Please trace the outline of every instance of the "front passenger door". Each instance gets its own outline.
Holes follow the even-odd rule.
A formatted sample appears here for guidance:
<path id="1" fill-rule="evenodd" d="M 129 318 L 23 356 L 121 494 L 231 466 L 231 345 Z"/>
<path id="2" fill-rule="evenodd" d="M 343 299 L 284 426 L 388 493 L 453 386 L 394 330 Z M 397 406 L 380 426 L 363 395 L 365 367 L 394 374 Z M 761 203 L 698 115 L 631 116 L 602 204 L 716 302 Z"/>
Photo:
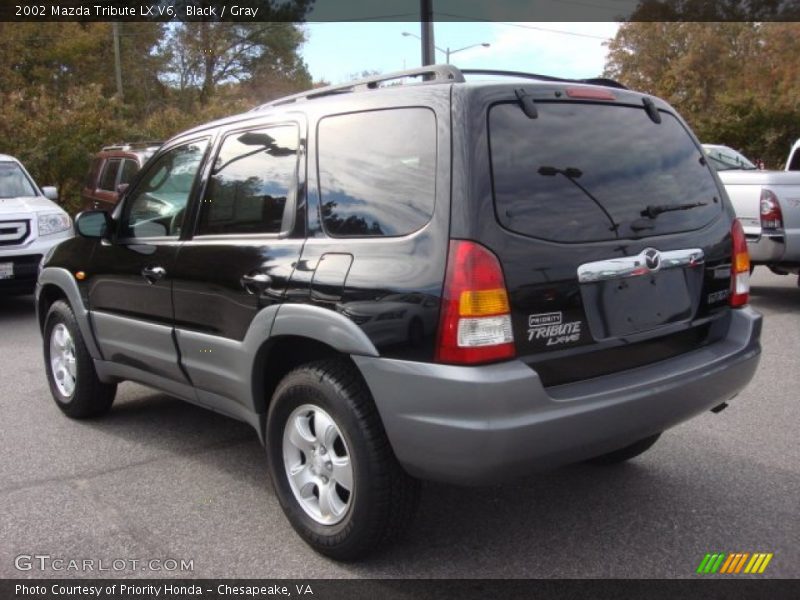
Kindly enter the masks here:
<path id="1" fill-rule="evenodd" d="M 100 241 L 93 255 L 88 275 L 89 303 L 98 344 L 105 360 L 156 376 L 183 383 L 187 382 L 178 364 L 177 352 L 173 339 L 172 270 L 180 243 L 179 239 L 189 198 L 196 186 L 197 176 L 208 145 L 208 138 L 173 145 L 154 160 L 136 186 L 126 197 L 121 209 L 113 242 Z"/>

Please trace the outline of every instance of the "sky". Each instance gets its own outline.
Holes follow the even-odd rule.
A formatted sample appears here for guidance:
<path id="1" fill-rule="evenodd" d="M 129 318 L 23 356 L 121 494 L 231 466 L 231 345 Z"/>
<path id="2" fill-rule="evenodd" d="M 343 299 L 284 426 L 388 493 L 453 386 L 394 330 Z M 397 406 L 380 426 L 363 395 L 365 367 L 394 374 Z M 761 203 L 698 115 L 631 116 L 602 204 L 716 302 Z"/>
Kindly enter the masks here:
<path id="1" fill-rule="evenodd" d="M 451 49 L 451 64 L 464 68 L 483 68 L 522 71 L 573 78 L 595 77 L 602 73 L 608 48 L 602 44 L 615 35 L 619 25 L 614 22 L 574 22 L 512 23 L 490 22 L 436 22 L 434 35 L 436 47 Z M 346 81 L 365 71 L 389 72 L 420 66 L 420 39 L 403 35 L 403 31 L 420 36 L 420 22 L 374 22 L 366 23 L 322 22 L 305 24 L 307 39 L 301 52 L 314 80 L 335 83 Z M 480 46 L 453 53 L 457 49 L 489 42 L 489 48 Z M 445 63 L 445 54 L 437 50 L 437 63 Z"/>

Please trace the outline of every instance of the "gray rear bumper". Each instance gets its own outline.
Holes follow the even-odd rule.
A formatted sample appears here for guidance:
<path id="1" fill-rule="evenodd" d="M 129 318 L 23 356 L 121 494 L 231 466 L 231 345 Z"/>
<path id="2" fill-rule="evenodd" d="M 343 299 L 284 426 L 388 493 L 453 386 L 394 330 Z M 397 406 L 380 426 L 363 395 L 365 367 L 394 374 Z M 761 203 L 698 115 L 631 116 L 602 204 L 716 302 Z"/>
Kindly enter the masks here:
<path id="1" fill-rule="evenodd" d="M 754 264 L 775 264 L 780 263 L 783 258 L 785 251 L 785 239 L 784 234 L 762 234 L 756 239 L 748 239 L 747 243 L 751 261 Z"/>
<path id="2" fill-rule="evenodd" d="M 749 308 L 732 310 L 729 334 L 721 341 L 686 354 L 650 365 L 595 379 L 544 389 L 536 373 L 522 362 L 514 361 L 480 367 L 460 367 L 358 356 L 353 357 L 370 387 L 395 455 L 410 474 L 427 479 L 466 484 L 480 484 L 501 481 L 523 473 L 578 461 L 614 450 L 675 425 L 732 398 L 750 381 L 757 367 L 760 351 L 761 315 Z"/>

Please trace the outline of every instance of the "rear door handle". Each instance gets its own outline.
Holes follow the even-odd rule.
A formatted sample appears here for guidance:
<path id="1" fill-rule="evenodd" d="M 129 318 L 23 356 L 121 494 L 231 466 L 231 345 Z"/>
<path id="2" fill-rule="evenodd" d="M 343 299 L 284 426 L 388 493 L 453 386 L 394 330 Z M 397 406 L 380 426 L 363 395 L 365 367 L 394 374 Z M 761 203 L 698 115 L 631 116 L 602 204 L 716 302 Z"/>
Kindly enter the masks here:
<path id="1" fill-rule="evenodd" d="M 264 273 L 255 273 L 242 276 L 240 281 L 243 288 L 250 294 L 259 294 L 269 287 L 272 282 L 272 280 L 270 276 Z"/>
<path id="2" fill-rule="evenodd" d="M 163 267 L 157 266 L 149 266 L 142 269 L 141 274 L 148 282 L 152 284 L 162 279 L 166 276 L 166 271 Z"/>

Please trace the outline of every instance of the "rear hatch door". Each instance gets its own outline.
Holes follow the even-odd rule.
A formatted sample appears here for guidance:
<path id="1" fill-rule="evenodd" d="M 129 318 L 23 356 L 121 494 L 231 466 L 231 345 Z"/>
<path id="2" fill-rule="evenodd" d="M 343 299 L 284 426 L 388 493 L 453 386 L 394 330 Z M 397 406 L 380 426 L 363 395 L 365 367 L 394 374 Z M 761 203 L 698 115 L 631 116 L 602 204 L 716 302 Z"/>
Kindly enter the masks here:
<path id="1" fill-rule="evenodd" d="M 715 311 L 725 308 L 730 275 L 730 214 L 701 149 L 682 121 L 668 110 L 648 109 L 640 96 L 624 91 L 602 92 L 599 99 L 569 98 L 570 87 L 535 91 L 536 118 L 523 111 L 516 90 L 512 100 L 491 103 L 486 110 L 494 224 L 481 226 L 478 238 L 499 256 L 509 289 L 517 354 L 535 365 L 585 352 L 588 358 L 582 369 L 561 365 L 549 383 L 563 383 L 664 358 L 664 348 L 677 353 L 707 340 L 707 329 L 698 330 Z M 592 358 L 587 353 L 614 349 L 602 370 L 592 368 L 604 361 L 599 354 Z M 625 353 L 618 350 L 622 346 L 632 347 L 655 338 L 663 338 L 661 344 L 646 344 Z M 681 344 L 669 344 L 675 335 Z"/>

